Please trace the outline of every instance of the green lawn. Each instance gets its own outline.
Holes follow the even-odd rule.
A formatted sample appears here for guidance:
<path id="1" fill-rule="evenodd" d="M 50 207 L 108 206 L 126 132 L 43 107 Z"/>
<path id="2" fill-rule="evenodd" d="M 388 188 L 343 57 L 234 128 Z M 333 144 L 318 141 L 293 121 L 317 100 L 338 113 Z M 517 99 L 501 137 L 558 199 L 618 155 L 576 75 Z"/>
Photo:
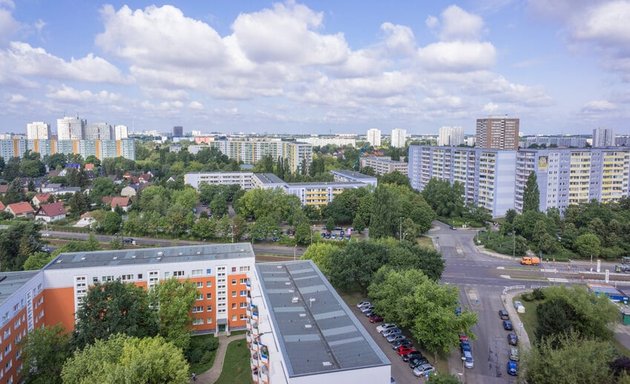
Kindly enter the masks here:
<path id="1" fill-rule="evenodd" d="M 433 244 L 432 239 L 426 236 L 422 236 L 417 239 L 418 246 L 419 245 L 429 249 L 435 249 Z"/>
<path id="2" fill-rule="evenodd" d="M 522 299 L 521 295 L 514 297 L 514 301 L 521 301 L 521 302 L 525 308 L 525 313 L 519 314 L 518 315 L 523 324 L 526 331 L 532 343 L 535 339 L 535 330 L 538 326 L 537 322 L 537 318 L 536 309 L 539 302 L 535 301 L 528 302 Z"/>
<path id="3" fill-rule="evenodd" d="M 227 349 L 223 367 L 220 377 L 215 384 L 243 384 L 252 383 L 252 375 L 250 367 L 250 353 L 245 340 L 236 340 L 229 343 Z"/>

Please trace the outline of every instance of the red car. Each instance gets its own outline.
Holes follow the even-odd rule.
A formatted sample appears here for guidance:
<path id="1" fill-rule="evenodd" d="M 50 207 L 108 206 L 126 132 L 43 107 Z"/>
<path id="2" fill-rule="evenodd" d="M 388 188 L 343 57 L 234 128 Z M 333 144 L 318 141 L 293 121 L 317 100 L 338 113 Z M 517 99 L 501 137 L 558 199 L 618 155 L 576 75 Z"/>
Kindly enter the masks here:
<path id="1" fill-rule="evenodd" d="M 371 323 L 378 323 L 383 321 L 383 318 L 381 316 L 377 315 L 373 315 L 369 317 L 370 324 Z"/>
<path id="2" fill-rule="evenodd" d="M 468 336 L 464 334 L 460 334 L 459 337 L 460 342 L 468 342 L 469 340 Z"/>
<path id="3" fill-rule="evenodd" d="M 401 356 L 403 356 L 416 351 L 413 347 L 402 346 L 397 349 L 397 353 Z"/>

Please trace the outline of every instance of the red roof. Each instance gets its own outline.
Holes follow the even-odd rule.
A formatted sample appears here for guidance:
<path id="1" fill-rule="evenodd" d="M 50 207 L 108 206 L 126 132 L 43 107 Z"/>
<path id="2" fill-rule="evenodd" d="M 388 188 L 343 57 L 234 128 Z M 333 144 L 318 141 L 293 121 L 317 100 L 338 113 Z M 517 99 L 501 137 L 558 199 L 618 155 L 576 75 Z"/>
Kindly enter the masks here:
<path id="1" fill-rule="evenodd" d="M 90 163 L 86 163 L 84 167 L 86 171 L 89 171 L 94 170 L 95 166 L 94 164 Z"/>
<path id="2" fill-rule="evenodd" d="M 47 202 L 51 195 L 52 194 L 47 193 L 44 193 L 40 194 L 36 194 L 34 198 L 38 198 L 37 199 L 40 203 Z"/>
<path id="3" fill-rule="evenodd" d="M 4 211 L 6 207 L 1 201 L 0 204 L 0 211 Z"/>
<path id="4" fill-rule="evenodd" d="M 0 193 L 3 194 L 7 192 L 8 190 L 8 186 L 9 188 L 8 184 L 0 184 Z"/>
<path id="5" fill-rule="evenodd" d="M 111 201 L 111 207 L 115 208 L 115 207 L 119 206 L 121 207 L 125 207 L 129 206 L 130 202 L 130 201 L 129 197 L 122 197 L 116 196 L 118 197 L 113 197 Z"/>
<path id="6" fill-rule="evenodd" d="M 44 204 L 40 206 L 40 210 L 38 214 L 39 215 L 41 215 L 51 217 L 62 215 L 65 215 L 66 213 L 63 203 L 64 202 L 57 202 L 49 204 Z"/>
<path id="7" fill-rule="evenodd" d="M 29 213 L 34 213 L 34 210 L 32 206 L 27 202 L 19 202 L 17 203 L 9 204 L 6 209 L 10 209 L 13 214 L 16 215 L 24 214 Z"/>

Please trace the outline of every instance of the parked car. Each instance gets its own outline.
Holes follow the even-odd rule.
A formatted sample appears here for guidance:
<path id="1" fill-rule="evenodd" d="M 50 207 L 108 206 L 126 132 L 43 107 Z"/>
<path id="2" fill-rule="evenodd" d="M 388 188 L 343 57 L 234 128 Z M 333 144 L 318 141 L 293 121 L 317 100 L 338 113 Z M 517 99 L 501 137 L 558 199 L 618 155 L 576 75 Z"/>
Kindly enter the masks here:
<path id="1" fill-rule="evenodd" d="M 513 330 L 513 326 L 511 321 L 509 320 L 503 320 L 503 326 L 504 330 L 511 331 Z"/>
<path id="2" fill-rule="evenodd" d="M 422 365 L 416 366 L 413 371 L 414 375 L 418 377 L 422 376 L 426 376 L 431 374 L 436 371 L 435 370 L 435 369 L 432 365 L 428 364 L 424 364 Z"/>
<path id="3" fill-rule="evenodd" d="M 424 357 L 411 357 L 409 360 L 409 367 L 412 369 L 420 365 L 429 364 L 428 360 Z"/>
<path id="4" fill-rule="evenodd" d="M 365 306 L 361 308 L 360 309 L 361 312 L 365 314 L 366 313 L 374 310 L 376 308 L 372 305 L 368 305 L 370 306 Z"/>
<path id="5" fill-rule="evenodd" d="M 510 361 L 507 362 L 507 373 L 512 376 L 517 376 L 518 374 L 518 363 L 515 361 L 510 360 Z"/>
<path id="6" fill-rule="evenodd" d="M 361 301 L 361 302 L 357 304 L 357 308 L 361 309 L 361 308 L 366 306 L 370 306 L 372 305 L 371 302 L 367 301 Z"/>
<path id="7" fill-rule="evenodd" d="M 397 327 L 397 325 L 393 323 L 385 323 L 376 327 L 377 332 L 382 333 L 386 330 Z"/>
<path id="8" fill-rule="evenodd" d="M 462 354 L 462 359 L 464 362 L 465 367 L 471 369 L 474 367 L 474 360 L 471 351 L 463 351 Z"/>
<path id="9" fill-rule="evenodd" d="M 509 320 L 509 315 L 507 311 L 503 309 L 502 309 L 498 312 L 501 320 Z"/>
<path id="10" fill-rule="evenodd" d="M 508 343 L 513 346 L 517 346 L 518 344 L 518 338 L 516 334 L 514 333 L 509 333 L 507 336 Z"/>
<path id="11" fill-rule="evenodd" d="M 390 343 L 392 343 L 396 341 L 401 340 L 406 338 L 405 336 L 401 334 L 396 334 L 398 335 L 391 335 L 386 338 L 386 340 Z"/>
<path id="12" fill-rule="evenodd" d="M 364 312 L 365 316 L 369 318 L 374 315 L 377 315 L 375 311 L 374 310 L 370 310 L 366 312 Z"/>
<path id="13" fill-rule="evenodd" d="M 408 354 L 412 352 L 417 352 L 415 349 L 415 348 L 407 346 L 400 346 L 397 350 L 397 354 L 402 357 L 403 356 Z"/>
<path id="14" fill-rule="evenodd" d="M 468 336 L 467 335 L 462 333 L 462 334 L 459 335 L 459 338 L 460 342 L 468 342 L 469 340 Z"/>
<path id="15" fill-rule="evenodd" d="M 396 384 L 396 380 L 392 377 L 390 377 L 390 384 Z"/>
<path id="16" fill-rule="evenodd" d="M 383 317 L 379 316 L 380 315 L 373 314 L 373 315 L 369 317 L 370 324 L 371 323 L 378 323 L 383 321 Z"/>
<path id="17" fill-rule="evenodd" d="M 404 355 L 402 355 L 402 360 L 406 362 L 410 361 L 413 358 L 418 358 L 418 359 L 423 357 L 422 353 L 419 351 L 414 350 L 414 351 Z"/>
<path id="18" fill-rule="evenodd" d="M 469 341 L 462 341 L 464 342 L 460 342 L 460 348 L 462 352 L 465 351 L 471 351 L 471 346 Z"/>
<path id="19" fill-rule="evenodd" d="M 393 328 L 392 328 L 385 330 L 382 334 L 383 337 L 387 337 L 391 335 L 397 335 L 402 333 L 402 330 L 396 327 L 395 327 Z"/>
<path id="20" fill-rule="evenodd" d="M 510 349 L 509 360 L 514 361 L 519 361 L 519 351 L 517 347 L 511 347 Z"/>
<path id="21" fill-rule="evenodd" d="M 413 342 L 410 340 L 405 338 L 405 339 L 400 340 L 393 343 L 392 344 L 392 348 L 393 350 L 397 350 L 400 346 L 407 346 L 409 347 L 413 345 Z"/>

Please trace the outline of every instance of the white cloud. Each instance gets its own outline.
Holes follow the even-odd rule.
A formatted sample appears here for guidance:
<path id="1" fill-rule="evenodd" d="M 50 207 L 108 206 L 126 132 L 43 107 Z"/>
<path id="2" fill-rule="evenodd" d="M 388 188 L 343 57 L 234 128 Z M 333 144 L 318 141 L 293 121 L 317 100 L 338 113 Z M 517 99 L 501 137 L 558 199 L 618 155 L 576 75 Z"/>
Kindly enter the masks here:
<path id="1" fill-rule="evenodd" d="M 193 101 L 188 104 L 188 108 L 195 110 L 203 110 L 204 108 L 203 104 L 197 101 Z"/>
<path id="2" fill-rule="evenodd" d="M 593 100 L 586 103 L 582 108 L 582 112 L 602 112 L 611 111 L 617 109 L 617 106 L 613 103 L 609 101 L 605 100 Z"/>
<path id="3" fill-rule="evenodd" d="M 23 103 L 27 102 L 28 100 L 24 95 L 20 94 L 13 94 L 8 97 L 8 102 L 16 104 Z"/>
<path id="4" fill-rule="evenodd" d="M 92 104 L 92 103 L 105 104 L 119 102 L 122 97 L 118 94 L 109 92 L 104 90 L 97 92 L 93 92 L 89 90 L 79 90 L 69 86 L 62 84 L 60 88 L 52 89 L 46 95 L 48 98 L 58 102 L 69 103 Z"/>
<path id="5" fill-rule="evenodd" d="M 484 112 L 488 114 L 492 114 L 496 113 L 499 109 L 499 105 L 495 103 L 491 102 L 487 102 L 483 107 L 483 112 Z"/>
<path id="6" fill-rule="evenodd" d="M 477 40 L 481 35 L 484 24 L 482 19 L 480 16 L 470 13 L 455 5 L 451 5 L 441 13 L 442 20 L 441 24 L 442 28 L 439 34 L 441 39 L 446 41 L 455 40 Z"/>
<path id="7" fill-rule="evenodd" d="M 496 53 L 494 46 L 488 42 L 473 42 L 451 41 L 449 42 L 439 42 L 427 45 L 419 50 L 419 58 L 422 65 L 431 70 L 436 71 L 469 71 L 488 68 L 494 65 Z"/>
<path id="8" fill-rule="evenodd" d="M 0 45 L 8 42 L 12 35 L 16 33 L 20 27 L 20 23 L 15 20 L 12 15 L 11 11 L 6 9 L 0 8 Z"/>
<path id="9" fill-rule="evenodd" d="M 396 25 L 388 22 L 381 24 L 381 29 L 385 34 L 385 44 L 389 52 L 407 56 L 413 54 L 416 48 L 415 37 L 413 31 L 409 27 L 401 25 Z"/>

